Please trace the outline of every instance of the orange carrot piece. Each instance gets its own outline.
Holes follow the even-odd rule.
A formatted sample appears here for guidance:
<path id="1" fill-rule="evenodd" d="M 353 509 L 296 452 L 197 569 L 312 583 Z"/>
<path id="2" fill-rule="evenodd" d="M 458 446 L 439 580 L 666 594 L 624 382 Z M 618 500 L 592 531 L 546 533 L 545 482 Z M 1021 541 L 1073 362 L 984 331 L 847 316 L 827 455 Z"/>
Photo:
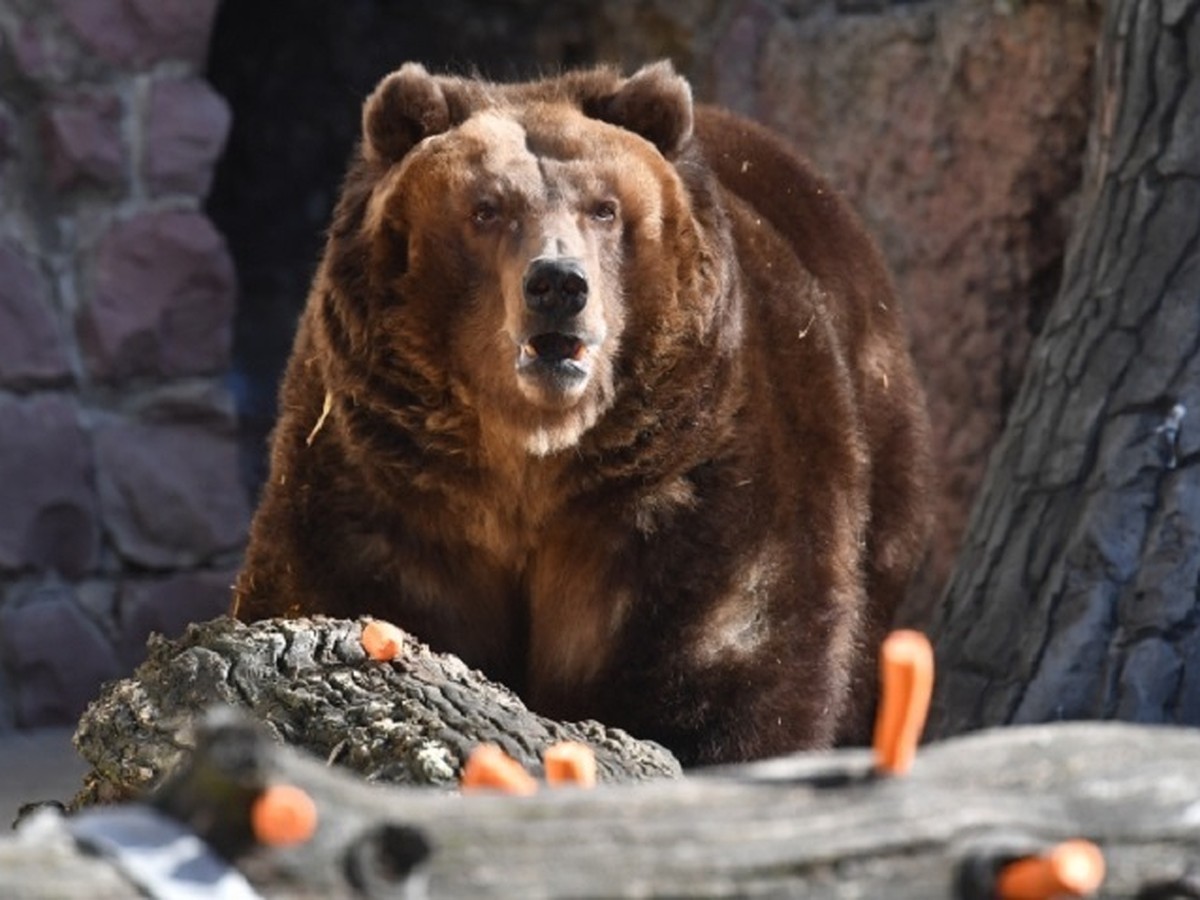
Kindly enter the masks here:
<path id="1" fill-rule="evenodd" d="M 873 742 L 877 769 L 888 774 L 904 774 L 912 767 L 930 705 L 934 675 L 934 663 L 932 647 L 928 639 L 918 631 L 899 630 L 890 634 L 882 644 L 880 655 L 881 695 Z"/>
<path id="2" fill-rule="evenodd" d="M 368 656 L 373 660 L 386 662 L 394 660 L 402 651 L 404 632 L 396 626 L 388 622 L 380 620 L 372 620 L 365 624 L 362 631 L 361 642 Z"/>
<path id="3" fill-rule="evenodd" d="M 1101 850 L 1094 844 L 1085 840 L 1071 840 L 1058 845 L 1044 855 L 1020 859 L 1006 865 L 997 876 L 996 893 L 999 900 L 1048 900 L 1055 897 L 1082 897 L 1093 893 L 1098 889 L 1105 875 L 1105 862 Z"/>
<path id="4" fill-rule="evenodd" d="M 564 741 L 553 745 L 546 750 L 544 756 L 545 775 L 547 783 L 553 786 L 573 785 L 585 788 L 595 787 L 597 769 L 594 751 L 584 743 Z"/>
<path id="5" fill-rule="evenodd" d="M 306 842 L 315 834 L 318 818 L 316 805 L 309 795 L 301 789 L 292 785 L 280 784 L 266 787 L 252 805 L 250 814 L 252 831 L 258 842 L 266 846 L 279 847 Z"/>
<path id="6" fill-rule="evenodd" d="M 460 785 L 464 792 L 493 791 L 517 795 L 531 795 L 537 791 L 537 783 L 518 762 L 510 757 L 499 747 L 493 744 L 484 744 L 475 748 L 469 756 L 463 769 Z"/>

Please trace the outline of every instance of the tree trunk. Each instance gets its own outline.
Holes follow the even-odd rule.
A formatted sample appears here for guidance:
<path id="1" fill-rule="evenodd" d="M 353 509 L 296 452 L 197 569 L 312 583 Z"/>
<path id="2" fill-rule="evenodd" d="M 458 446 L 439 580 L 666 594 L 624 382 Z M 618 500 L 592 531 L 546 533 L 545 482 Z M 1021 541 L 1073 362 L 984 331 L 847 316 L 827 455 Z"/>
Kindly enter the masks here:
<path id="1" fill-rule="evenodd" d="M 1097 91 L 1080 211 L 1058 299 L 1032 351 L 1023 385 L 993 456 L 954 574 L 931 630 L 938 648 L 939 680 L 931 729 L 940 736 L 1000 723 L 1112 717 L 1141 722 L 1200 723 L 1200 237 L 1200 0 L 1109 0 L 1097 69 Z"/>
<path id="2" fill-rule="evenodd" d="M 128 875 L 131 857 L 170 855 L 176 864 L 142 887 L 155 896 L 200 896 L 166 891 L 212 882 L 222 860 L 199 863 L 204 847 L 190 846 L 155 816 L 169 815 L 175 830 L 203 838 L 208 849 L 232 860 L 259 896 L 296 898 L 431 897 L 866 897 L 896 900 L 991 900 L 998 870 L 1017 856 L 1039 854 L 1065 839 L 1086 838 L 1100 846 L 1107 868 L 1099 897 L 1180 898 L 1200 896 L 1191 865 L 1200 853 L 1200 786 L 1195 777 L 1200 731 L 1165 730 L 1114 723 L 1085 723 L 996 730 L 927 746 L 906 778 L 877 777 L 865 750 L 801 755 L 640 785 L 539 791 L 531 797 L 450 796 L 446 792 L 372 786 L 257 735 L 257 728 L 222 717 L 202 728 L 196 752 L 144 806 L 87 811 L 69 820 L 44 812 L 22 824 L 14 838 L 0 840 L 4 896 L 18 900 L 56 896 L 121 897 L 135 894 L 103 861 L 72 848 L 72 838 L 89 847 L 134 816 L 143 820 L 139 835 L 112 855 Z M 255 844 L 250 811 L 264 786 L 281 783 L 301 787 L 316 805 L 317 829 L 306 843 L 273 849 Z"/>

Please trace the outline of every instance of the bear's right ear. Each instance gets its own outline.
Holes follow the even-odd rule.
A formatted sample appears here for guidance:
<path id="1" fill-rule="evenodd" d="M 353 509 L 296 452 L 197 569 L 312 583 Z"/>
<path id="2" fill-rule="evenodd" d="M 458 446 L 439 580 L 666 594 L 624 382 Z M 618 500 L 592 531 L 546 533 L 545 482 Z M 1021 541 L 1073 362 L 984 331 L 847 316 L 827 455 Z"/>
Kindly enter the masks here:
<path id="1" fill-rule="evenodd" d="M 447 99 L 437 79 L 418 63 L 407 63 L 399 69 L 384 77 L 365 102 L 363 112 L 364 150 L 368 156 L 388 164 L 398 162 L 423 138 L 446 131 L 450 126 L 450 111 Z"/>
<path id="2" fill-rule="evenodd" d="M 634 132 L 649 140 L 667 159 L 674 158 L 693 133 L 693 101 L 691 88 L 687 80 L 676 72 L 670 61 L 664 60 L 643 67 L 623 82 L 615 93 L 585 107 L 585 112 L 600 119 Z"/>

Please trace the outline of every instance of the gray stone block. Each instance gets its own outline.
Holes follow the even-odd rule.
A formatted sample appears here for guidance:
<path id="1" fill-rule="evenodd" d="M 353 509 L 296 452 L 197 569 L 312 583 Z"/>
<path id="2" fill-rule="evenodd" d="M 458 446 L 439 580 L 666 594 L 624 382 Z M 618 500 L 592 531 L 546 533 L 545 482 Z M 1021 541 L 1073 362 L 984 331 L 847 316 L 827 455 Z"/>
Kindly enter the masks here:
<path id="1" fill-rule="evenodd" d="M 203 64 L 217 0 L 55 0 L 55 4 L 74 37 L 100 59 L 122 68 L 140 68 L 166 60 L 183 60 L 198 66 Z"/>
<path id="2" fill-rule="evenodd" d="M 102 683 L 118 676 L 121 670 L 110 641 L 75 602 L 70 588 L 65 585 L 38 589 L 18 603 L 0 611 L 0 659 L 16 682 L 16 721 L 21 728 L 73 723 L 97 694 Z"/>
<path id="3" fill-rule="evenodd" d="M 79 323 L 80 339 L 90 373 L 106 381 L 139 376 L 180 376 L 216 373 L 226 370 L 230 361 L 235 288 L 233 265 L 224 242 L 205 216 L 187 211 L 148 211 L 113 225 L 99 242 L 93 259 L 92 294 L 82 309 Z"/>
<path id="4" fill-rule="evenodd" d="M 89 183 L 107 186 L 122 185 L 128 166 L 128 154 L 123 134 L 123 109 L 119 98 L 112 91 L 88 90 L 57 99 L 44 114 L 42 132 L 47 158 L 50 183 L 59 192 Z"/>
<path id="5" fill-rule="evenodd" d="M 26 399 L 0 397 L 0 473 L 0 510 L 0 569 L 55 571 L 69 579 L 80 579 L 95 563 L 99 541 L 95 497 L 90 486 L 92 459 L 86 438 L 78 422 L 75 403 L 60 396 L 44 395 Z"/>
<path id="6" fill-rule="evenodd" d="M 60 324 L 53 313 L 47 282 L 29 258 L 12 243 L 0 241 L 0 386 L 23 387 L 48 383 L 60 383 L 69 379 L 70 373 Z"/>
<path id="7" fill-rule="evenodd" d="M 150 92 L 145 159 L 145 175 L 148 189 L 152 195 L 179 193 L 205 197 L 212 181 L 213 169 L 228 134 L 231 122 L 231 113 L 225 100 L 200 78 L 161 79 L 155 83 Z"/>
<path id="8" fill-rule="evenodd" d="M 105 527 L 122 559 L 140 566 L 164 568 L 197 566 L 221 554 L 236 551 L 245 540 L 250 513 L 248 499 L 239 479 L 237 444 L 232 436 L 193 426 L 154 424 L 117 420 L 100 426 L 95 433 L 98 484 Z"/>

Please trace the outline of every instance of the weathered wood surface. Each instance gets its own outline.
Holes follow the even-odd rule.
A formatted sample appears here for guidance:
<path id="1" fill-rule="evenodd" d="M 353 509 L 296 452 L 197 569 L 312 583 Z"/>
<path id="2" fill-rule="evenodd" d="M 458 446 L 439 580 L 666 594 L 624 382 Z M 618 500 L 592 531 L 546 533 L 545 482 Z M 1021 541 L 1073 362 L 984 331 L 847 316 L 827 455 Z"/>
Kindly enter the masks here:
<path id="1" fill-rule="evenodd" d="M 269 620 L 249 625 L 223 618 L 192 627 L 176 642 L 152 639 L 148 660 L 128 679 L 110 683 L 82 717 L 74 742 L 91 768 L 77 805 L 128 798 L 150 787 L 175 766 L 190 743 L 190 724 L 218 702 L 248 711 L 280 740 L 381 782 L 454 786 L 467 753 L 480 742 L 495 742 L 532 771 L 539 770 L 543 749 L 560 740 L 582 741 L 594 749 L 602 782 L 679 775 L 678 761 L 664 748 L 594 722 L 560 723 L 532 714 L 513 693 L 463 665 L 456 657 L 437 654 L 411 637 L 394 663 L 370 661 L 361 645 L 362 622 L 330 619 Z"/>
<path id="2" fill-rule="evenodd" d="M 236 854 L 245 847 L 244 803 L 235 796 L 248 785 L 280 780 L 303 786 L 318 804 L 320 823 L 313 841 L 291 849 L 257 849 L 240 857 L 239 866 L 263 897 L 469 897 L 773 896 L 895 898 L 987 898 L 992 874 L 1001 862 L 1069 837 L 1089 837 L 1103 848 L 1109 869 L 1101 897 L 1178 898 L 1200 896 L 1196 866 L 1200 859 L 1200 731 L 1119 724 L 1076 723 L 995 730 L 924 747 L 909 777 L 874 778 L 863 750 L 810 755 L 635 785 L 605 785 L 593 791 L 545 788 L 534 797 L 460 796 L 437 790 L 374 785 L 268 740 L 247 743 L 245 726 L 222 726 L 201 737 L 201 750 L 154 800 Z M 47 837 L 63 822 L 51 816 L 26 824 L 14 839 L 0 840 L 0 865 L 8 898 L 55 897 L 46 885 L 86 885 L 89 898 L 120 896 L 102 865 Z M 22 833 L 36 824 L 41 837 L 34 842 Z"/>
<path id="3" fill-rule="evenodd" d="M 1191 865 L 1200 863 L 1200 731 L 1110 724 L 1068 724 L 980 733 L 923 747 L 912 775 L 899 779 L 877 778 L 866 750 L 806 755 L 637 784 L 607 784 L 592 792 L 544 789 L 535 797 L 462 796 L 449 792 L 468 750 L 483 740 L 499 742 L 537 774 L 544 747 L 561 738 L 590 742 L 609 782 L 678 774 L 669 753 L 593 723 L 572 726 L 531 715 L 510 692 L 411 640 L 396 663 L 371 662 L 360 645 L 361 623 L 327 619 L 261 622 L 250 626 L 224 619 L 192 628 L 180 642 L 157 642 L 135 677 L 109 685 L 81 722 L 76 742 L 94 768 L 80 802 L 128 796 L 156 783 L 152 804 L 184 822 L 233 859 L 264 897 L 655 896 L 763 896 L 931 898 L 987 898 L 992 874 L 1004 859 L 1076 836 L 1100 842 L 1110 863 L 1104 897 L 1200 897 Z M 129 886 L 107 861 L 76 852 L 64 819 L 42 814 L 0 845 L 6 897 L 63 896 L 71 885 L 85 885 L 92 898 L 129 896 Z M 247 822 L 249 805 L 262 785 L 281 780 L 302 786 L 318 802 L 320 825 L 314 840 L 294 849 L 254 849 Z M 213 723 L 196 731 L 193 721 L 217 702 L 232 705 L 263 725 Z M 441 786 L 442 790 L 370 783 L 353 771 L 381 780 Z M 1174 885 L 1155 895 L 1147 885 Z"/>

